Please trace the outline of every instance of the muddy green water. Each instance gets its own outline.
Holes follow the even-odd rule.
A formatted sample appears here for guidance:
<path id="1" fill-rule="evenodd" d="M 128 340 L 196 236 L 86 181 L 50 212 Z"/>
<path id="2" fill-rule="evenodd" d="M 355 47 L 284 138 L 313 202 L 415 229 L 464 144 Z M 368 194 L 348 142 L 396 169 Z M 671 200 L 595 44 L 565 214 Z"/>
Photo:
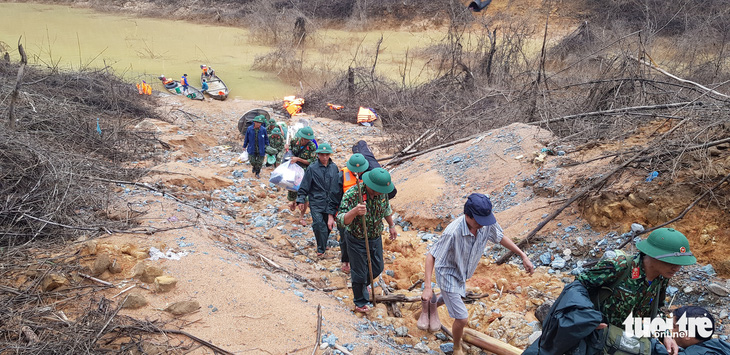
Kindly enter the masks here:
<path id="1" fill-rule="evenodd" d="M 178 80 L 183 73 L 187 73 L 193 85 L 199 87 L 200 64 L 207 64 L 213 67 L 230 88 L 232 97 L 261 100 L 271 100 L 294 94 L 303 86 L 317 85 L 330 73 L 347 68 L 356 57 L 356 65 L 370 66 L 377 41 L 382 34 L 384 39 L 378 59 L 377 72 L 398 80 L 403 69 L 406 50 L 413 53 L 438 41 L 443 36 L 435 32 L 350 32 L 335 30 L 318 30 L 304 53 L 304 66 L 312 70 L 299 85 L 293 86 L 280 80 L 275 73 L 251 70 L 255 57 L 271 52 L 274 48 L 252 43 L 248 29 L 214 26 L 158 19 L 128 17 L 63 6 L 21 3 L 0 3 L 0 40 L 9 46 L 12 59 L 18 60 L 17 42 L 20 35 L 31 64 L 69 69 L 110 67 L 131 82 L 145 80 L 158 90 L 164 89 L 157 78 L 161 73 Z M 424 81 L 428 74 L 424 69 L 424 60 L 420 59 L 408 64 L 407 82 Z"/>

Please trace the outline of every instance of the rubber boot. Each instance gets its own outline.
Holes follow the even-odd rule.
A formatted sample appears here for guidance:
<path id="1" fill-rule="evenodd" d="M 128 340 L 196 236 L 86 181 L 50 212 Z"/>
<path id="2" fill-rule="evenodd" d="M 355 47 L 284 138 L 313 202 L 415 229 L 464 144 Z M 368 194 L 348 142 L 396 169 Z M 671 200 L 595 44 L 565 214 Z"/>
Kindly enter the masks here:
<path id="1" fill-rule="evenodd" d="M 428 301 L 422 300 L 422 307 L 421 314 L 417 322 L 417 328 L 423 330 L 429 330 L 429 312 L 430 314 L 429 307 L 429 303 Z"/>
<path id="2" fill-rule="evenodd" d="M 429 303 L 428 307 L 429 313 L 428 318 L 429 316 L 429 332 L 436 332 L 441 329 L 441 325 L 438 314 L 438 305 L 436 297 L 432 297 Z"/>

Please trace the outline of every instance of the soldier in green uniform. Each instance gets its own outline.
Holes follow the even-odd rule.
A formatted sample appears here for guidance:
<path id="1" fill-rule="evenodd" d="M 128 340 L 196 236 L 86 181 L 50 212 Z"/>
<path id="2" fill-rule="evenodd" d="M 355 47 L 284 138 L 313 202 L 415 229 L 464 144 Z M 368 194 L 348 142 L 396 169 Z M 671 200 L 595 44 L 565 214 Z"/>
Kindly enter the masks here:
<path id="1" fill-rule="evenodd" d="M 281 128 L 273 118 L 271 118 L 267 123 L 267 133 L 271 136 L 273 131 L 275 128 L 279 128 L 281 131 Z"/>
<path id="2" fill-rule="evenodd" d="M 285 151 L 290 149 L 293 155 L 290 162 L 298 164 L 301 167 L 306 170 L 309 165 L 317 159 L 316 151 L 316 147 L 312 140 L 315 139 L 313 129 L 308 126 L 302 128 L 297 131 L 295 138 L 291 140 L 285 148 Z M 289 209 L 294 212 L 296 205 L 297 191 L 289 191 L 287 197 L 289 204 Z M 305 224 L 305 223 L 302 217 L 302 223 Z M 305 202 L 305 212 L 307 206 Z"/>
<path id="3" fill-rule="evenodd" d="M 312 225 L 317 247 L 317 256 L 322 257 L 325 252 L 330 232 L 336 225 L 334 217 L 339 207 L 341 192 L 338 182 L 339 176 L 339 170 L 336 164 L 331 160 L 332 149 L 329 143 L 322 143 L 316 151 L 318 159 L 308 167 L 301 182 L 296 202 L 304 214 L 305 201 L 309 201 L 312 219 Z"/>
<path id="4" fill-rule="evenodd" d="M 671 277 L 678 272 L 683 265 L 691 265 L 696 263 L 696 258 L 691 253 L 688 240 L 681 232 L 667 228 L 659 228 L 652 232 L 647 239 L 637 242 L 636 247 L 641 252 L 631 258 L 619 254 L 616 258 L 601 260 L 595 267 L 578 275 L 576 280 L 585 286 L 590 294 L 596 294 L 602 287 L 612 285 L 612 294 L 601 302 L 599 311 L 603 313 L 603 321 L 598 328 L 604 328 L 611 325 L 624 329 L 623 323 L 632 313 L 634 317 L 649 317 L 653 318 L 661 315 L 659 309 L 664 305 L 665 291 Z M 665 337 L 663 342 L 669 353 L 676 355 L 678 350 L 677 343 L 670 337 Z M 628 272 L 628 276 L 623 280 L 619 279 Z"/>
<path id="5" fill-rule="evenodd" d="M 575 281 L 565 287 L 543 322 L 542 336 L 524 351 L 522 355 L 551 354 L 627 354 L 625 347 L 629 345 L 637 347 L 635 353 L 642 353 L 638 350 L 643 348 L 645 354 L 651 347 L 650 338 L 631 338 L 625 342 L 624 323 L 629 317 L 653 318 L 662 316 L 660 309 L 664 304 L 666 288 L 670 279 L 682 266 L 695 264 L 696 259 L 691 252 L 687 238 L 681 232 L 668 228 L 655 229 L 646 239 L 635 244 L 640 253 L 631 257 L 617 250 L 615 256 L 603 258 L 592 268 L 578 275 Z M 666 336 L 661 340 L 670 355 L 678 355 L 678 344 L 672 337 Z"/>
<path id="6" fill-rule="evenodd" d="M 280 129 L 277 127 L 272 130 L 269 139 L 269 146 L 277 150 L 276 157 L 276 161 L 274 165 L 275 167 L 280 164 L 285 150 L 285 142 Z"/>
<path id="7" fill-rule="evenodd" d="M 351 187 L 344 193 L 337 216 L 337 224 L 344 229 L 350 264 L 352 287 L 356 312 L 365 313 L 372 309 L 368 304 L 369 294 L 367 287 L 369 283 L 369 276 L 367 251 L 364 238 L 368 237 L 368 246 L 370 250 L 370 260 L 374 280 L 380 275 L 384 267 L 381 235 L 384 229 L 382 220 L 385 219 L 389 227 L 389 236 L 391 240 L 395 240 L 397 235 L 387 194 L 393 191 L 394 187 L 389 172 L 382 168 L 376 168 L 362 175 L 363 182 Z M 362 224 L 363 217 L 366 225 L 367 235 L 365 235 Z M 359 191 L 363 192 L 362 196 L 357 195 Z"/>

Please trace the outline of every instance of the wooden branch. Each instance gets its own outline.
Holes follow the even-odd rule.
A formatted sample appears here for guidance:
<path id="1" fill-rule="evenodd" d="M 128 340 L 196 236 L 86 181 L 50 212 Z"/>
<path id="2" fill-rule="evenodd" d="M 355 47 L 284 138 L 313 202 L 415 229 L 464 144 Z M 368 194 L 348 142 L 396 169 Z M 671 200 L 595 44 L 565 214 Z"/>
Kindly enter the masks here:
<path id="1" fill-rule="evenodd" d="M 320 344 L 321 334 L 321 325 L 322 321 L 321 310 L 321 306 L 322 305 L 318 304 L 317 309 L 317 320 L 316 333 L 316 337 L 314 347 L 312 353 L 312 355 L 316 354 L 317 348 L 318 348 Z"/>
<path id="2" fill-rule="evenodd" d="M 641 59 L 630 56 L 628 58 L 638 62 L 653 69 L 654 69 L 668 77 L 683 83 L 690 84 L 695 86 L 705 91 L 725 98 L 730 100 L 730 96 L 721 93 L 715 90 L 706 87 L 698 83 L 685 79 L 676 76 L 656 66 Z"/>
<path id="3" fill-rule="evenodd" d="M 345 355 L 354 355 L 348 351 L 347 348 L 344 347 L 340 345 L 335 343 L 334 345 L 335 349 L 339 350 L 341 352 Z"/>
<path id="4" fill-rule="evenodd" d="M 103 285 L 112 287 L 114 286 L 112 283 L 99 279 L 83 273 L 79 273 L 78 275 Z"/>
<path id="5" fill-rule="evenodd" d="M 499 355 L 518 355 L 522 354 L 523 350 L 477 331 L 469 328 L 464 328 L 464 332 L 463 337 L 464 341 L 492 353 Z"/>
<path id="6" fill-rule="evenodd" d="M 402 318 L 402 314 L 396 303 L 397 302 L 391 302 L 386 304 L 386 306 L 390 314 L 395 317 Z M 382 275 L 383 274 L 379 275 L 379 281 L 383 295 L 384 296 L 386 296 L 390 295 L 390 292 L 385 284 Z"/>
<path id="7" fill-rule="evenodd" d="M 136 285 L 131 285 L 133 286 L 128 287 L 117 294 L 111 297 L 113 299 L 130 290 L 136 287 Z"/>
<path id="8" fill-rule="evenodd" d="M 715 185 L 713 187 L 706 191 L 698 197 L 683 210 L 680 214 L 668 221 L 652 228 L 636 233 L 634 237 L 639 235 L 646 234 L 675 222 L 681 219 L 700 201 L 706 196 L 716 189 L 720 187 L 724 182 L 730 180 L 730 174 L 728 174 Z M 634 239 L 633 238 L 629 238 L 620 244 L 616 249 L 621 249 Z"/>
<path id="9" fill-rule="evenodd" d="M 566 203 L 543 220 L 524 238 L 516 245 L 520 248 L 524 247 L 528 243 L 530 238 L 536 235 L 545 225 L 556 217 L 565 209 L 588 192 L 604 184 L 611 176 L 620 171 L 643 155 L 652 148 L 652 144 L 647 144 L 645 148 L 638 152 L 622 164 L 599 178 L 591 184 L 585 187 L 568 199 Z M 662 141 L 685 123 L 691 119 L 689 118 L 685 118 L 671 129 L 660 136 L 657 140 Z M 514 254 L 510 251 L 509 251 L 497 260 L 497 264 L 503 264 Z"/>
<path id="10" fill-rule="evenodd" d="M 376 300 L 379 302 L 420 302 L 422 297 L 418 296 L 409 297 L 402 294 L 391 294 L 387 295 L 376 295 Z"/>
<path id="11" fill-rule="evenodd" d="M 275 262 L 259 253 L 257 253 L 261 260 L 272 267 L 289 275 L 293 277 L 299 281 L 304 282 L 310 286 L 318 290 L 322 291 L 322 289 L 314 284 L 307 278 L 290 271 L 283 267 L 275 263 Z"/>
<path id="12" fill-rule="evenodd" d="M 620 113 L 627 113 L 637 111 L 655 110 L 697 105 L 701 106 L 705 104 L 702 102 L 688 101 L 690 102 L 683 102 L 667 104 L 644 106 L 636 106 L 620 108 L 608 110 L 589 112 L 565 116 L 527 123 L 530 125 L 539 125 L 546 124 L 584 117 L 596 116 Z"/>
<path id="13" fill-rule="evenodd" d="M 479 137 L 487 132 L 482 132 L 480 133 L 463 138 L 447 143 L 443 144 L 414 153 L 403 156 L 399 158 L 396 158 L 388 162 L 387 165 L 396 165 L 404 161 L 427 153 L 436 150 L 444 148 L 465 142 Z"/>
<path id="14" fill-rule="evenodd" d="M 145 332 L 158 332 L 163 334 L 167 333 L 183 335 L 207 347 L 215 352 L 225 355 L 235 355 L 234 353 L 230 352 L 219 347 L 211 343 L 191 334 L 184 331 L 171 329 L 162 329 L 156 328 L 150 329 L 145 327 L 133 326 L 124 326 L 120 329 L 132 329 Z"/>
<path id="15" fill-rule="evenodd" d="M 308 253 L 304 252 L 301 248 L 288 238 L 285 238 L 299 253 L 313 260 L 315 260 L 315 258 L 311 257 Z"/>
<path id="16" fill-rule="evenodd" d="M 9 105 L 8 124 L 8 129 L 14 129 L 16 120 L 14 111 L 17 100 L 19 94 L 22 81 L 24 74 L 25 69 L 27 62 L 27 56 L 21 43 L 22 35 L 18 41 L 18 47 L 19 53 L 21 57 L 21 63 L 17 74 L 15 86 L 11 93 L 11 97 Z"/>

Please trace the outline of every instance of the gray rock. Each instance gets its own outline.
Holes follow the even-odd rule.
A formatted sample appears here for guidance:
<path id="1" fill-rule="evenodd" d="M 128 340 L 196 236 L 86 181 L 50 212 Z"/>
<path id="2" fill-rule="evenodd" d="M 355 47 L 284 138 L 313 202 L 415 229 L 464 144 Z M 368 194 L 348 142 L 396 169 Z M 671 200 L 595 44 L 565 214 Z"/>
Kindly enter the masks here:
<path id="1" fill-rule="evenodd" d="M 431 349 L 422 342 L 415 344 L 414 349 L 416 350 L 423 353 L 428 353 L 430 350 Z"/>
<path id="2" fill-rule="evenodd" d="M 639 233 L 644 231 L 645 229 L 642 225 L 637 223 L 633 223 L 631 226 L 631 229 L 634 234 Z"/>
<path id="3" fill-rule="evenodd" d="M 450 343 L 445 343 L 440 345 L 440 350 L 445 353 L 453 352 L 453 343 L 449 342 Z"/>
<path id="4" fill-rule="evenodd" d="M 723 297 L 730 295 L 730 290 L 716 283 L 712 283 L 707 286 L 708 290 L 714 294 Z"/>
<path id="5" fill-rule="evenodd" d="M 713 276 L 717 274 L 716 273 L 712 265 L 710 264 L 708 264 L 700 268 L 701 271 L 705 273 L 709 276 Z"/>
<path id="6" fill-rule="evenodd" d="M 728 318 L 728 311 L 726 310 L 722 310 L 719 315 L 719 319 L 723 319 Z"/>
<path id="7" fill-rule="evenodd" d="M 395 329 L 395 335 L 398 337 L 406 337 L 408 334 L 408 328 L 404 326 L 402 326 Z"/>
<path id="8" fill-rule="evenodd" d="M 564 268 L 566 264 L 566 260 L 559 256 L 556 256 L 555 258 L 550 265 L 551 265 L 551 268 L 556 269 L 560 269 Z"/>
<path id="9" fill-rule="evenodd" d="M 439 332 L 435 334 L 435 336 L 438 340 L 445 341 L 448 339 L 446 335 L 441 332 Z"/>
<path id="10" fill-rule="evenodd" d="M 551 254 L 550 252 L 546 252 L 542 254 L 541 254 L 539 258 L 542 264 L 545 265 L 549 265 L 551 262 L 552 261 Z"/>
<path id="11" fill-rule="evenodd" d="M 579 236 L 575 239 L 576 243 L 580 246 L 585 246 L 585 243 L 583 238 Z"/>
<path id="12" fill-rule="evenodd" d="M 680 290 L 676 287 L 672 286 L 668 286 L 666 290 L 667 295 L 669 296 L 673 296 Z"/>
<path id="13" fill-rule="evenodd" d="M 541 324 L 544 320 L 553 304 L 553 301 L 548 300 L 539 306 L 538 306 L 534 313 L 535 316 Z"/>

